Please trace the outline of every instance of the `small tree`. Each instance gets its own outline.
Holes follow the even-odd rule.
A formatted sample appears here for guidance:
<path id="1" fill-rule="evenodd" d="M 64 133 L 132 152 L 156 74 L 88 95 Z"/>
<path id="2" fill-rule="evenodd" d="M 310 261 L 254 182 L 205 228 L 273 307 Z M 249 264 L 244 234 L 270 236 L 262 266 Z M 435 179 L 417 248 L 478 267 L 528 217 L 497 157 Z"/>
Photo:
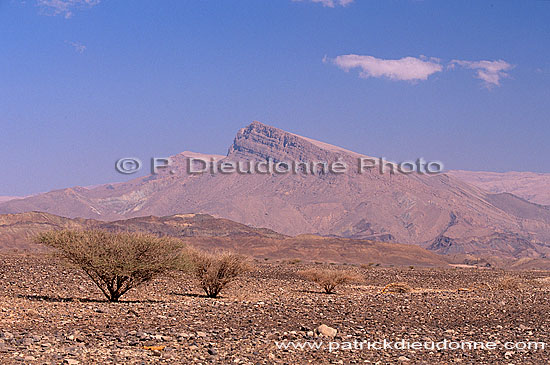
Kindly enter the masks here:
<path id="1" fill-rule="evenodd" d="M 348 271 L 340 270 L 316 269 L 312 269 L 308 270 L 298 271 L 299 275 L 306 279 L 314 282 L 320 285 L 324 289 L 325 293 L 330 294 L 334 293 L 337 286 L 349 283 L 357 280 L 357 276 L 352 273 Z"/>
<path id="2" fill-rule="evenodd" d="M 195 277 L 198 279 L 200 287 L 204 290 L 207 297 L 216 298 L 224 287 L 234 280 L 240 275 L 250 270 L 250 264 L 247 258 L 244 256 L 228 252 L 208 253 L 200 251 L 196 251 L 193 255 L 192 266 Z"/>
<path id="3" fill-rule="evenodd" d="M 55 249 L 58 256 L 83 270 L 99 288 L 108 300 L 112 302 L 117 302 L 121 296 L 131 289 L 151 280 L 157 275 L 172 269 L 182 266 L 186 256 L 183 243 L 178 239 L 166 237 L 159 237 L 142 233 L 114 233 L 102 230 L 80 231 L 63 230 L 49 232 L 38 235 L 35 241 Z"/>

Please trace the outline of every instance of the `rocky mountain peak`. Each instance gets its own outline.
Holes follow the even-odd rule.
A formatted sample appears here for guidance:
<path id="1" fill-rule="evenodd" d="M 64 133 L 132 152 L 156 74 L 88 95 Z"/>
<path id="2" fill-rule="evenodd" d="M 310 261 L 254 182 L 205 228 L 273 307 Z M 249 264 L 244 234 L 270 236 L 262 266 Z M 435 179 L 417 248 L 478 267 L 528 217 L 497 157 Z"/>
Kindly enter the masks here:
<path id="1" fill-rule="evenodd" d="M 290 133 L 278 128 L 277 128 L 255 121 L 238 132 L 228 152 L 228 156 L 233 159 L 255 159 L 264 160 L 269 158 L 275 161 L 330 161 L 339 158 L 347 158 L 360 155 L 354 152 L 346 150 L 342 148 Z"/>

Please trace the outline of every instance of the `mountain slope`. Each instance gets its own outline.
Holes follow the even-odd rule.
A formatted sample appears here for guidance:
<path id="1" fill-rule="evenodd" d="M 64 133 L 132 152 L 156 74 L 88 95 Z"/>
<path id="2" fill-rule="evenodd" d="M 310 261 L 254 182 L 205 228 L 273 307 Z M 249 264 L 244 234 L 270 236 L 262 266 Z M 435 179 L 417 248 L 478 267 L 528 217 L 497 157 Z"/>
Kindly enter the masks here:
<path id="1" fill-rule="evenodd" d="M 165 169 L 159 174 L 136 179 L 125 183 L 100 186 L 92 189 L 74 188 L 61 190 L 0 204 L 0 213 L 14 213 L 32 210 L 40 210 L 64 216 L 113 220 L 150 215 L 161 216 L 183 213 L 206 213 L 257 227 L 266 227 L 288 235 L 312 233 L 362 239 L 371 239 L 418 244 L 441 253 L 475 254 L 480 253 L 510 257 L 538 257 L 549 252 L 546 243 L 550 242 L 550 224 L 545 217 L 538 214 L 540 207 L 527 202 L 519 210 L 492 198 L 487 192 L 448 175 L 382 174 L 376 169 L 370 169 L 359 175 L 356 166 L 361 155 L 341 148 L 295 135 L 255 121 L 239 131 L 224 161 L 264 161 L 268 158 L 277 161 L 341 161 L 347 163 L 349 168 L 344 174 L 321 173 L 311 174 L 213 174 L 191 175 L 186 172 L 186 159 L 191 153 L 183 153 L 173 157 L 172 173 Z"/>
<path id="2" fill-rule="evenodd" d="M 15 199 L 19 199 L 19 197 L 9 196 L 0 196 L 0 203 L 3 202 L 9 201 Z"/>
<path id="3" fill-rule="evenodd" d="M 468 183 L 493 193 L 511 193 L 533 203 L 544 205 L 550 205 L 550 174 L 546 173 L 547 174 L 528 172 L 508 172 L 502 173 L 492 172 L 474 171 L 452 170 L 449 174 Z"/>
<path id="4" fill-rule="evenodd" d="M 92 227 L 94 223 L 92 220 L 80 219 L 73 219 L 62 217 L 47 213 L 37 212 L 29 212 L 17 214 L 8 214 L 0 215 L 0 249 L 19 249 L 28 250 L 38 248 L 32 241 L 34 236 L 41 232 L 58 229 L 83 229 Z"/>

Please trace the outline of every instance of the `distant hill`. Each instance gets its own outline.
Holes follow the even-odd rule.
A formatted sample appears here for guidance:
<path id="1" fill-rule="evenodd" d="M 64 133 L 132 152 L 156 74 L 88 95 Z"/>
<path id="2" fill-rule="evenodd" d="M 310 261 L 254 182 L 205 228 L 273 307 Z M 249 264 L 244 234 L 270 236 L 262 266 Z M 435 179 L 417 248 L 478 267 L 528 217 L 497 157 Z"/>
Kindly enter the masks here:
<path id="1" fill-rule="evenodd" d="M 503 173 L 493 172 L 474 171 L 452 170 L 448 174 L 466 182 L 493 193 L 510 193 L 520 197 L 530 202 L 543 205 L 550 205 L 550 173 L 516 172 L 507 172 Z"/>
<path id="2" fill-rule="evenodd" d="M 190 245 L 206 250 L 219 249 L 227 249 L 262 259 L 318 261 L 324 262 L 393 265 L 445 266 L 449 263 L 445 257 L 426 250 L 414 245 L 399 244 L 340 238 L 329 238 L 312 235 L 292 237 L 280 234 L 268 229 L 254 228 L 225 219 L 216 218 L 203 214 L 186 214 L 163 217 L 155 217 L 151 216 L 111 222 L 103 222 L 98 220 L 65 218 L 46 213 L 36 212 L 16 214 L 0 215 L 0 250 L 21 250 L 31 252 L 46 249 L 38 245 L 32 243 L 32 237 L 41 232 L 57 229 L 105 229 L 115 231 L 138 231 L 161 235 L 168 235 L 181 238 Z"/>
<path id="3" fill-rule="evenodd" d="M 8 196 L 0 196 L 0 203 L 3 202 L 9 201 L 14 199 L 18 199 L 20 197 Z"/>

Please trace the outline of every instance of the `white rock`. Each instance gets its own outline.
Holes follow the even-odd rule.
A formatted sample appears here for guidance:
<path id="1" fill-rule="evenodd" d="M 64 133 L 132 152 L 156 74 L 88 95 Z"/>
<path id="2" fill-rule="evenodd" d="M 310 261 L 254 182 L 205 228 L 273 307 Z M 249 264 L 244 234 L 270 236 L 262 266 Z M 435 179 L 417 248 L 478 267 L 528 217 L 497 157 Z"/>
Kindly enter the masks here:
<path id="1" fill-rule="evenodd" d="M 316 331 L 321 335 L 329 337 L 333 337 L 337 334 L 337 330 L 328 326 L 324 324 L 323 324 L 318 327 L 317 327 Z"/>
<path id="2" fill-rule="evenodd" d="M 64 359 L 63 362 L 64 364 L 71 365 L 76 365 L 80 363 L 78 360 L 72 359 Z"/>

